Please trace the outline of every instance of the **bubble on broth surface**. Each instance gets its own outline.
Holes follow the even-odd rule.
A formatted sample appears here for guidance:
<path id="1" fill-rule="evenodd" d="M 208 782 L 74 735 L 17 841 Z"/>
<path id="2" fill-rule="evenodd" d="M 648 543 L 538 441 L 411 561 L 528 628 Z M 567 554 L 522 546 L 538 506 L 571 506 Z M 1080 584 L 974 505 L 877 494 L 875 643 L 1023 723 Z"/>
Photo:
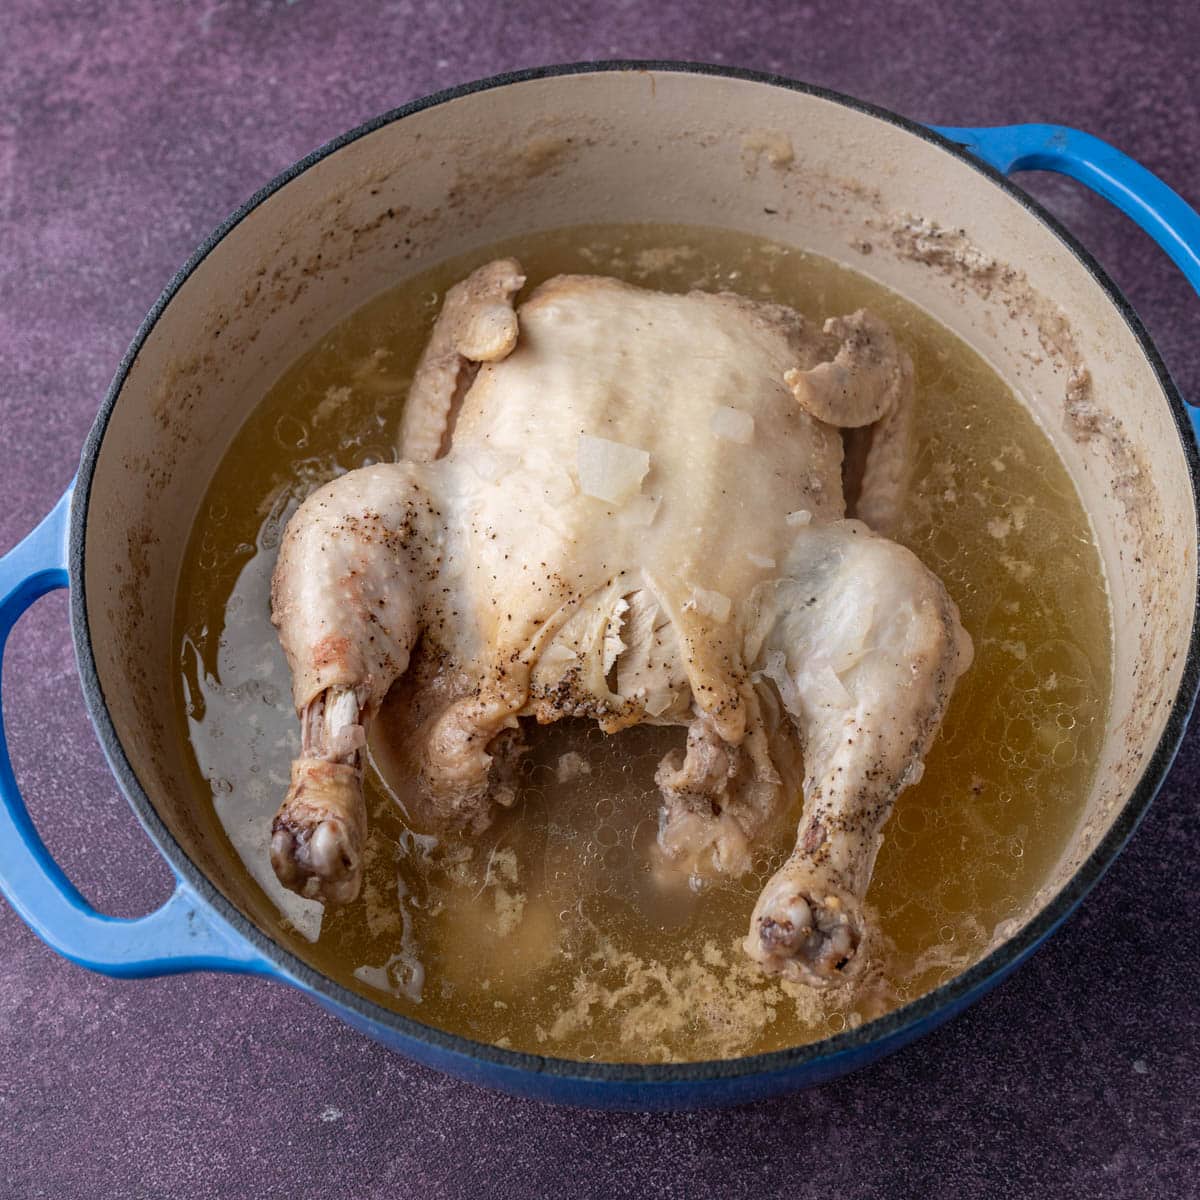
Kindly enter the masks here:
<path id="1" fill-rule="evenodd" d="M 341 983 L 411 1016 L 475 1039 L 563 1057 L 655 1061 L 731 1056 L 780 1048 L 852 1028 L 954 976 L 1005 934 L 1048 877 L 1082 812 L 1103 732 L 1110 675 L 1108 613 L 1098 555 L 1073 486 L 1045 436 L 986 364 L 920 310 L 861 277 L 799 250 L 731 233 L 670 227 L 597 227 L 537 235 L 458 259 L 375 299 L 304 353 L 251 414 L 218 470 L 192 535 L 178 594 L 179 722 L 199 806 L 209 806 L 225 835 L 229 871 L 253 877 L 276 936 Z M 740 950 L 754 898 L 791 848 L 798 806 L 743 876 L 694 891 L 656 859 L 657 762 L 685 731 L 639 727 L 611 737 L 576 721 L 531 731 L 517 804 L 470 846 L 411 825 L 404 778 L 388 757 L 386 708 L 374 735 L 366 791 L 371 824 L 361 902 L 329 912 L 279 887 L 266 858 L 266 839 L 298 742 L 287 668 L 268 619 L 269 580 L 282 531 L 301 499 L 325 481 L 367 462 L 393 460 L 403 395 L 445 290 L 481 262 L 504 253 L 520 256 L 532 285 L 557 272 L 601 272 L 672 290 L 725 287 L 791 304 L 813 320 L 868 305 L 890 324 L 914 360 L 918 401 L 917 475 L 899 538 L 944 579 L 976 644 L 976 662 L 960 682 L 921 782 L 902 795 L 885 835 L 868 901 L 879 923 L 869 974 L 859 985 L 822 993 L 764 978 Z M 573 754 L 588 770 L 562 765 Z"/>

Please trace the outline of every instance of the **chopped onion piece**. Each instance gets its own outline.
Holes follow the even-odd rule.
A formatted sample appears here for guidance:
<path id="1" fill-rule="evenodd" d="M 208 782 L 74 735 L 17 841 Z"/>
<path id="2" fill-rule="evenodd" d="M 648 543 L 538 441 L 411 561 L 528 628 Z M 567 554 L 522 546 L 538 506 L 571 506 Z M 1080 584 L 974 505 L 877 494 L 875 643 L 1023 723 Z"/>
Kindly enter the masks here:
<path id="1" fill-rule="evenodd" d="M 786 524 L 791 527 L 804 526 L 809 525 L 812 519 L 812 514 L 807 510 L 797 510 L 786 515 Z"/>
<path id="2" fill-rule="evenodd" d="M 667 710 L 674 704 L 676 697 L 674 693 L 668 689 L 649 693 L 644 704 L 645 713 L 653 717 L 660 715 Z"/>
<path id="3" fill-rule="evenodd" d="M 746 556 L 753 565 L 765 569 L 773 569 L 776 565 L 776 560 L 772 557 L 766 556 L 751 552 L 747 552 Z"/>
<path id="4" fill-rule="evenodd" d="M 732 604 L 730 598 L 722 593 L 702 588 L 694 585 L 692 589 L 691 598 L 682 606 L 686 609 L 690 608 L 703 615 L 711 617 L 719 623 L 723 623 L 728 619 L 731 612 Z"/>
<path id="5" fill-rule="evenodd" d="M 710 429 L 718 436 L 743 445 L 749 444 L 753 441 L 755 426 L 754 417 L 749 413 L 727 406 L 719 406 L 713 412 L 710 418 Z"/>
<path id="6" fill-rule="evenodd" d="M 606 439 L 582 434 L 578 438 L 577 465 L 581 490 L 587 495 L 615 504 L 622 504 L 637 494 L 649 469 L 650 457 L 647 451 Z"/>

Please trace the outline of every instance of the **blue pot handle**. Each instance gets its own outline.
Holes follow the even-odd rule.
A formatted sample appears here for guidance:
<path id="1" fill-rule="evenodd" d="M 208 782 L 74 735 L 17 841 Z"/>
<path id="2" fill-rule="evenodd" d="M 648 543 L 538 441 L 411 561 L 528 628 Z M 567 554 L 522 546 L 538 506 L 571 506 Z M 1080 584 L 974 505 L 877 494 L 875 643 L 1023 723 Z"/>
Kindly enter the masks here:
<path id="1" fill-rule="evenodd" d="M 1022 170 L 1051 170 L 1081 181 L 1115 205 L 1148 233 L 1180 268 L 1194 289 L 1200 294 L 1200 216 L 1175 191 L 1129 156 L 1093 135 L 1068 127 L 1044 124 L 1025 124 L 993 127 L 965 127 L 931 126 L 934 131 L 957 143 L 1004 174 Z M 1190 404 L 1188 410 L 1196 437 L 1200 441 L 1200 409 Z"/>
<path id="2" fill-rule="evenodd" d="M 15 910 L 49 946 L 78 964 L 114 977 L 145 977 L 200 969 L 269 974 L 276 971 L 249 943 L 212 913 L 181 879 L 165 905 L 142 918 L 110 918 L 95 911 L 61 871 L 37 833 L 19 791 L 11 764 L 0 706 L 0 889 Z M 9 634 L 25 610 L 46 593 L 68 585 L 67 548 L 72 484 L 48 515 L 23 541 L 0 560 L 0 671 Z"/>

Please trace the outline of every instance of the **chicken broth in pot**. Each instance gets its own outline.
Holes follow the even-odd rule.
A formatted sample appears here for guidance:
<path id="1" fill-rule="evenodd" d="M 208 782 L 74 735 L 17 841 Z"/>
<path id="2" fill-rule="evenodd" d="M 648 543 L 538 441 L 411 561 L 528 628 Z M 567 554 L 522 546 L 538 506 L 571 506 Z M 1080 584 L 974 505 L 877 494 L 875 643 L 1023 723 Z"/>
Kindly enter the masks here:
<path id="1" fill-rule="evenodd" d="M 1100 558 L 1075 487 L 1044 433 L 994 370 L 925 312 L 861 275 L 800 250 L 728 231 L 662 226 L 561 229 L 492 246 L 406 281 L 363 307 L 301 356 L 255 409 L 226 452 L 197 518 L 180 582 L 176 616 L 181 717 L 198 804 L 211 805 L 227 840 L 228 870 L 250 873 L 279 919 L 270 932 L 327 975 L 387 1006 L 470 1039 L 567 1058 L 639 1062 L 710 1059 L 764 1052 L 819 1039 L 928 992 L 981 957 L 1032 905 L 1079 823 L 1103 737 L 1110 684 L 1110 623 Z M 356 467 L 393 460 L 405 395 L 447 289 L 489 258 L 519 256 L 531 287 L 559 273 L 606 275 L 665 291 L 728 291 L 788 305 L 815 321 L 865 306 L 886 322 L 915 365 L 917 466 L 902 522 L 893 535 L 942 580 L 975 644 L 975 660 L 957 686 L 920 781 L 903 792 L 887 825 L 868 897 L 876 931 L 867 972 L 825 992 L 765 976 L 741 949 L 754 900 L 794 843 L 800 796 L 742 876 L 695 886 L 664 870 L 654 851 L 660 795 L 653 776 L 665 752 L 684 743 L 685 729 L 642 726 L 609 736 L 588 720 L 528 729 L 529 751 L 518 761 L 515 800 L 480 836 L 445 836 L 405 805 L 410 771 L 399 732 L 403 685 L 398 683 L 372 729 L 365 785 L 370 821 L 361 898 L 336 910 L 298 897 L 277 883 L 268 854 L 272 818 L 285 791 L 298 737 L 288 667 L 270 620 L 269 585 L 285 523 L 315 487 Z"/>

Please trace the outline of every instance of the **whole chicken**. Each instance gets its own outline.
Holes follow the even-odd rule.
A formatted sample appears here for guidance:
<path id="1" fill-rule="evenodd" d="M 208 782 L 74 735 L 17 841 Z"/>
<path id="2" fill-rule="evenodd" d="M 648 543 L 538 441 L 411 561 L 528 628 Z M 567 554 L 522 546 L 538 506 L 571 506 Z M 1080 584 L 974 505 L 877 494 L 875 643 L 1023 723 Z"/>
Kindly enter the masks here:
<path id="1" fill-rule="evenodd" d="M 511 804 L 522 718 L 593 717 L 609 734 L 638 723 L 687 726 L 686 749 L 666 755 L 658 770 L 660 854 L 695 879 L 746 871 L 756 842 L 790 804 L 803 762 L 803 812 L 794 851 L 762 891 L 752 914 L 745 950 L 769 972 L 818 987 L 852 976 L 863 965 L 864 897 L 895 796 L 918 778 L 957 678 L 970 664 L 972 645 L 942 584 L 913 554 L 885 537 L 902 509 L 912 455 L 912 366 L 885 325 L 865 310 L 814 325 L 789 308 L 724 293 L 666 294 L 591 275 L 553 277 L 513 308 L 525 278 L 516 260 L 486 264 L 450 290 L 417 370 L 401 423 L 400 461 L 353 470 L 311 494 L 288 524 L 272 584 L 273 617 L 291 668 L 302 741 L 287 795 L 274 821 L 270 853 L 279 879 L 305 896 L 346 903 L 358 894 L 367 817 L 361 788 L 366 728 L 394 682 L 408 672 L 409 752 L 419 767 L 412 804 L 466 837 L 485 826 L 497 804 Z"/>

